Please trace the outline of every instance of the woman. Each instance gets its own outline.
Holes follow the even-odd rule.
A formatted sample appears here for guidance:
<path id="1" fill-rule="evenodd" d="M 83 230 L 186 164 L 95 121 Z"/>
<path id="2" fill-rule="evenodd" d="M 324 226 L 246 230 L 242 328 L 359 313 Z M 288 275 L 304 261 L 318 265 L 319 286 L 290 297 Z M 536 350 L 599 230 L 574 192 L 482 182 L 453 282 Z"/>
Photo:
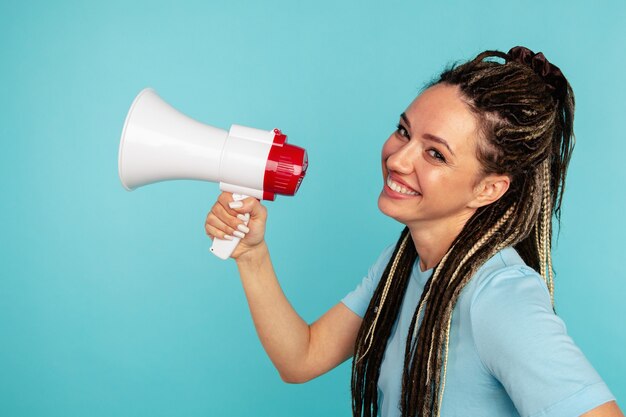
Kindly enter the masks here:
<path id="1" fill-rule="evenodd" d="M 467 63 L 446 70 L 402 114 L 397 129 L 382 147 L 383 188 L 378 201 L 380 211 L 406 225 L 397 243 L 386 249 L 360 285 L 310 327 L 296 314 L 279 287 L 264 240 L 266 210 L 255 198 L 233 203 L 231 195 L 223 192 L 207 217 L 205 226 L 208 236 L 226 238 L 235 235 L 243 238 L 232 256 L 236 260 L 259 338 L 284 381 L 297 383 L 313 379 L 353 356 L 352 391 L 354 416 L 416 416 L 623 416 L 609 390 L 568 336 L 562 322 L 553 312 L 553 277 L 550 250 L 553 214 L 559 217 L 567 167 L 573 146 L 574 95 L 564 75 L 542 55 L 519 46 L 506 53 L 488 50 Z M 240 224 L 250 215 L 249 227 Z M 485 58 L 502 58 L 502 64 Z"/>

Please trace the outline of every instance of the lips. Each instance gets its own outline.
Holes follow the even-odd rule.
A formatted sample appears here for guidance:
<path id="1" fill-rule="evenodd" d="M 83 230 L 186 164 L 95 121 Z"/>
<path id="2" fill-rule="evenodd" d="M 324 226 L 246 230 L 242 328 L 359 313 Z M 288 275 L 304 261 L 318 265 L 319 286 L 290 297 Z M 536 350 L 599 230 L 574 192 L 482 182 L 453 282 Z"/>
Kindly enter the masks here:
<path id="1" fill-rule="evenodd" d="M 394 191 L 402 194 L 409 195 L 418 195 L 422 194 L 415 189 L 393 175 L 389 174 L 386 181 L 386 185 Z"/>

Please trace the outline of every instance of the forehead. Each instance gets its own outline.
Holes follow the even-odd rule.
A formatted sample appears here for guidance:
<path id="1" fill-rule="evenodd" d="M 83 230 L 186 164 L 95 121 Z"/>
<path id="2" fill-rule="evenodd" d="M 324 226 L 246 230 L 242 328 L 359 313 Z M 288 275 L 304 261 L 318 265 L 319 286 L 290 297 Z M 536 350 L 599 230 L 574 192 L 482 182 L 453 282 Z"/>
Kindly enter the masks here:
<path id="1" fill-rule="evenodd" d="M 463 150 L 473 150 L 478 131 L 478 125 L 475 117 L 469 107 L 463 99 L 459 87 L 445 84 L 438 84 L 427 89 L 414 100 L 407 109 L 405 113 L 411 125 L 411 131 L 413 135 L 421 135 L 427 133 L 443 138 L 456 153 L 456 149 Z"/>

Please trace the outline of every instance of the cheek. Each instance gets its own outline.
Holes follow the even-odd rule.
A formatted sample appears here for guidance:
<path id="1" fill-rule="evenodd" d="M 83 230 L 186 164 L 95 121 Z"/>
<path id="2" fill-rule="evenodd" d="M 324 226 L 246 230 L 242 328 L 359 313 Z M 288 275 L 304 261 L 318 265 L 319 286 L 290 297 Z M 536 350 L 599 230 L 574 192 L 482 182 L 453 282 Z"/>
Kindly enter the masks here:
<path id="1" fill-rule="evenodd" d="M 392 138 L 388 138 L 383 145 L 381 153 L 382 159 L 384 161 L 393 153 L 393 149 L 394 147 L 392 142 Z"/>
<path id="2" fill-rule="evenodd" d="M 473 188 L 471 179 L 466 174 L 445 172 L 437 169 L 425 169 L 421 177 L 424 183 L 422 185 L 426 192 L 434 193 L 447 202 L 460 199 L 465 200 L 472 195 Z"/>
<path id="3" fill-rule="evenodd" d="M 386 162 L 390 155 L 392 155 L 394 151 L 394 147 L 392 143 L 391 144 L 391 139 L 390 137 L 383 145 L 381 152 L 381 161 L 383 173 L 386 178 L 387 172 Z"/>

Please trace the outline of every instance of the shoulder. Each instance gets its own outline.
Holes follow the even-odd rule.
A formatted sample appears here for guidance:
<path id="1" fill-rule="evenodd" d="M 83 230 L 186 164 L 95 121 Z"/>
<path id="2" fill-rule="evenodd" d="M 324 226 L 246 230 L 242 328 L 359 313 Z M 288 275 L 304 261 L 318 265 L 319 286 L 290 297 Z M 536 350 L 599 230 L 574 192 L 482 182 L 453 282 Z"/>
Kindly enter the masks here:
<path id="1" fill-rule="evenodd" d="M 472 279 L 471 284 L 468 288 L 471 295 L 471 302 L 472 308 L 486 298 L 498 297 L 506 297 L 506 305 L 516 300 L 527 301 L 529 296 L 537 297 L 549 306 L 551 305 L 550 295 L 546 284 L 543 278 L 538 272 L 526 265 L 515 249 L 511 247 L 507 247 L 496 254 L 480 267 Z"/>
<path id="2" fill-rule="evenodd" d="M 392 258 L 396 243 L 385 246 L 381 252 L 375 260 L 369 267 L 367 273 L 363 278 L 362 283 L 375 287 L 377 286 L 386 267 Z"/>
<path id="3" fill-rule="evenodd" d="M 529 337 L 528 333 L 549 323 L 553 326 L 559 327 L 561 331 L 565 330 L 562 321 L 557 320 L 553 310 L 550 296 L 546 283 L 538 272 L 527 266 L 515 250 L 509 247 L 496 254 L 478 270 L 469 289 L 470 302 L 469 307 L 470 319 L 475 337 L 484 340 L 489 340 L 489 345 L 496 346 L 502 343 L 509 344 L 518 337 Z"/>
<path id="4" fill-rule="evenodd" d="M 381 276 L 390 260 L 393 255 L 395 249 L 396 243 L 392 243 L 394 244 L 390 244 L 384 248 L 374 263 L 370 267 L 368 272 L 368 276 L 372 277 L 377 283 L 380 280 Z"/>
<path id="5" fill-rule="evenodd" d="M 386 246 L 373 264 L 369 267 L 368 271 L 356 288 L 344 297 L 341 301 L 351 310 L 361 317 L 364 317 L 366 310 L 383 273 L 393 254 L 396 243 Z"/>
<path id="6" fill-rule="evenodd" d="M 470 314 L 471 332 L 477 354 L 486 370 L 501 383 L 522 415 L 577 415 L 611 398 L 610 392 L 600 377 L 568 334 L 564 323 L 554 312 L 547 287 L 540 274 L 526 266 L 514 249 L 507 248 L 492 258 L 477 272 L 471 294 Z"/>
<path id="7" fill-rule="evenodd" d="M 469 294 L 469 315 L 472 335 L 476 349 L 484 365 L 493 375 L 500 376 L 507 372 L 510 364 L 530 359 L 534 351 L 544 349 L 555 349 L 554 336 L 560 338 L 566 334 L 564 322 L 554 314 L 548 289 L 540 274 L 526 265 L 516 251 L 512 248 L 506 248 L 495 255 L 478 270 L 472 283 Z"/>
<path id="8" fill-rule="evenodd" d="M 526 265 L 517 252 L 511 246 L 499 252 L 486 262 L 477 272 L 468 286 L 469 310 L 470 320 L 474 336 L 478 343 L 495 348 L 505 344 L 510 345 L 512 341 L 519 337 L 528 337 L 525 331 L 538 327 L 531 323 L 535 321 L 545 324 L 547 319 L 552 321 L 554 314 L 548 289 L 540 274 Z"/>

